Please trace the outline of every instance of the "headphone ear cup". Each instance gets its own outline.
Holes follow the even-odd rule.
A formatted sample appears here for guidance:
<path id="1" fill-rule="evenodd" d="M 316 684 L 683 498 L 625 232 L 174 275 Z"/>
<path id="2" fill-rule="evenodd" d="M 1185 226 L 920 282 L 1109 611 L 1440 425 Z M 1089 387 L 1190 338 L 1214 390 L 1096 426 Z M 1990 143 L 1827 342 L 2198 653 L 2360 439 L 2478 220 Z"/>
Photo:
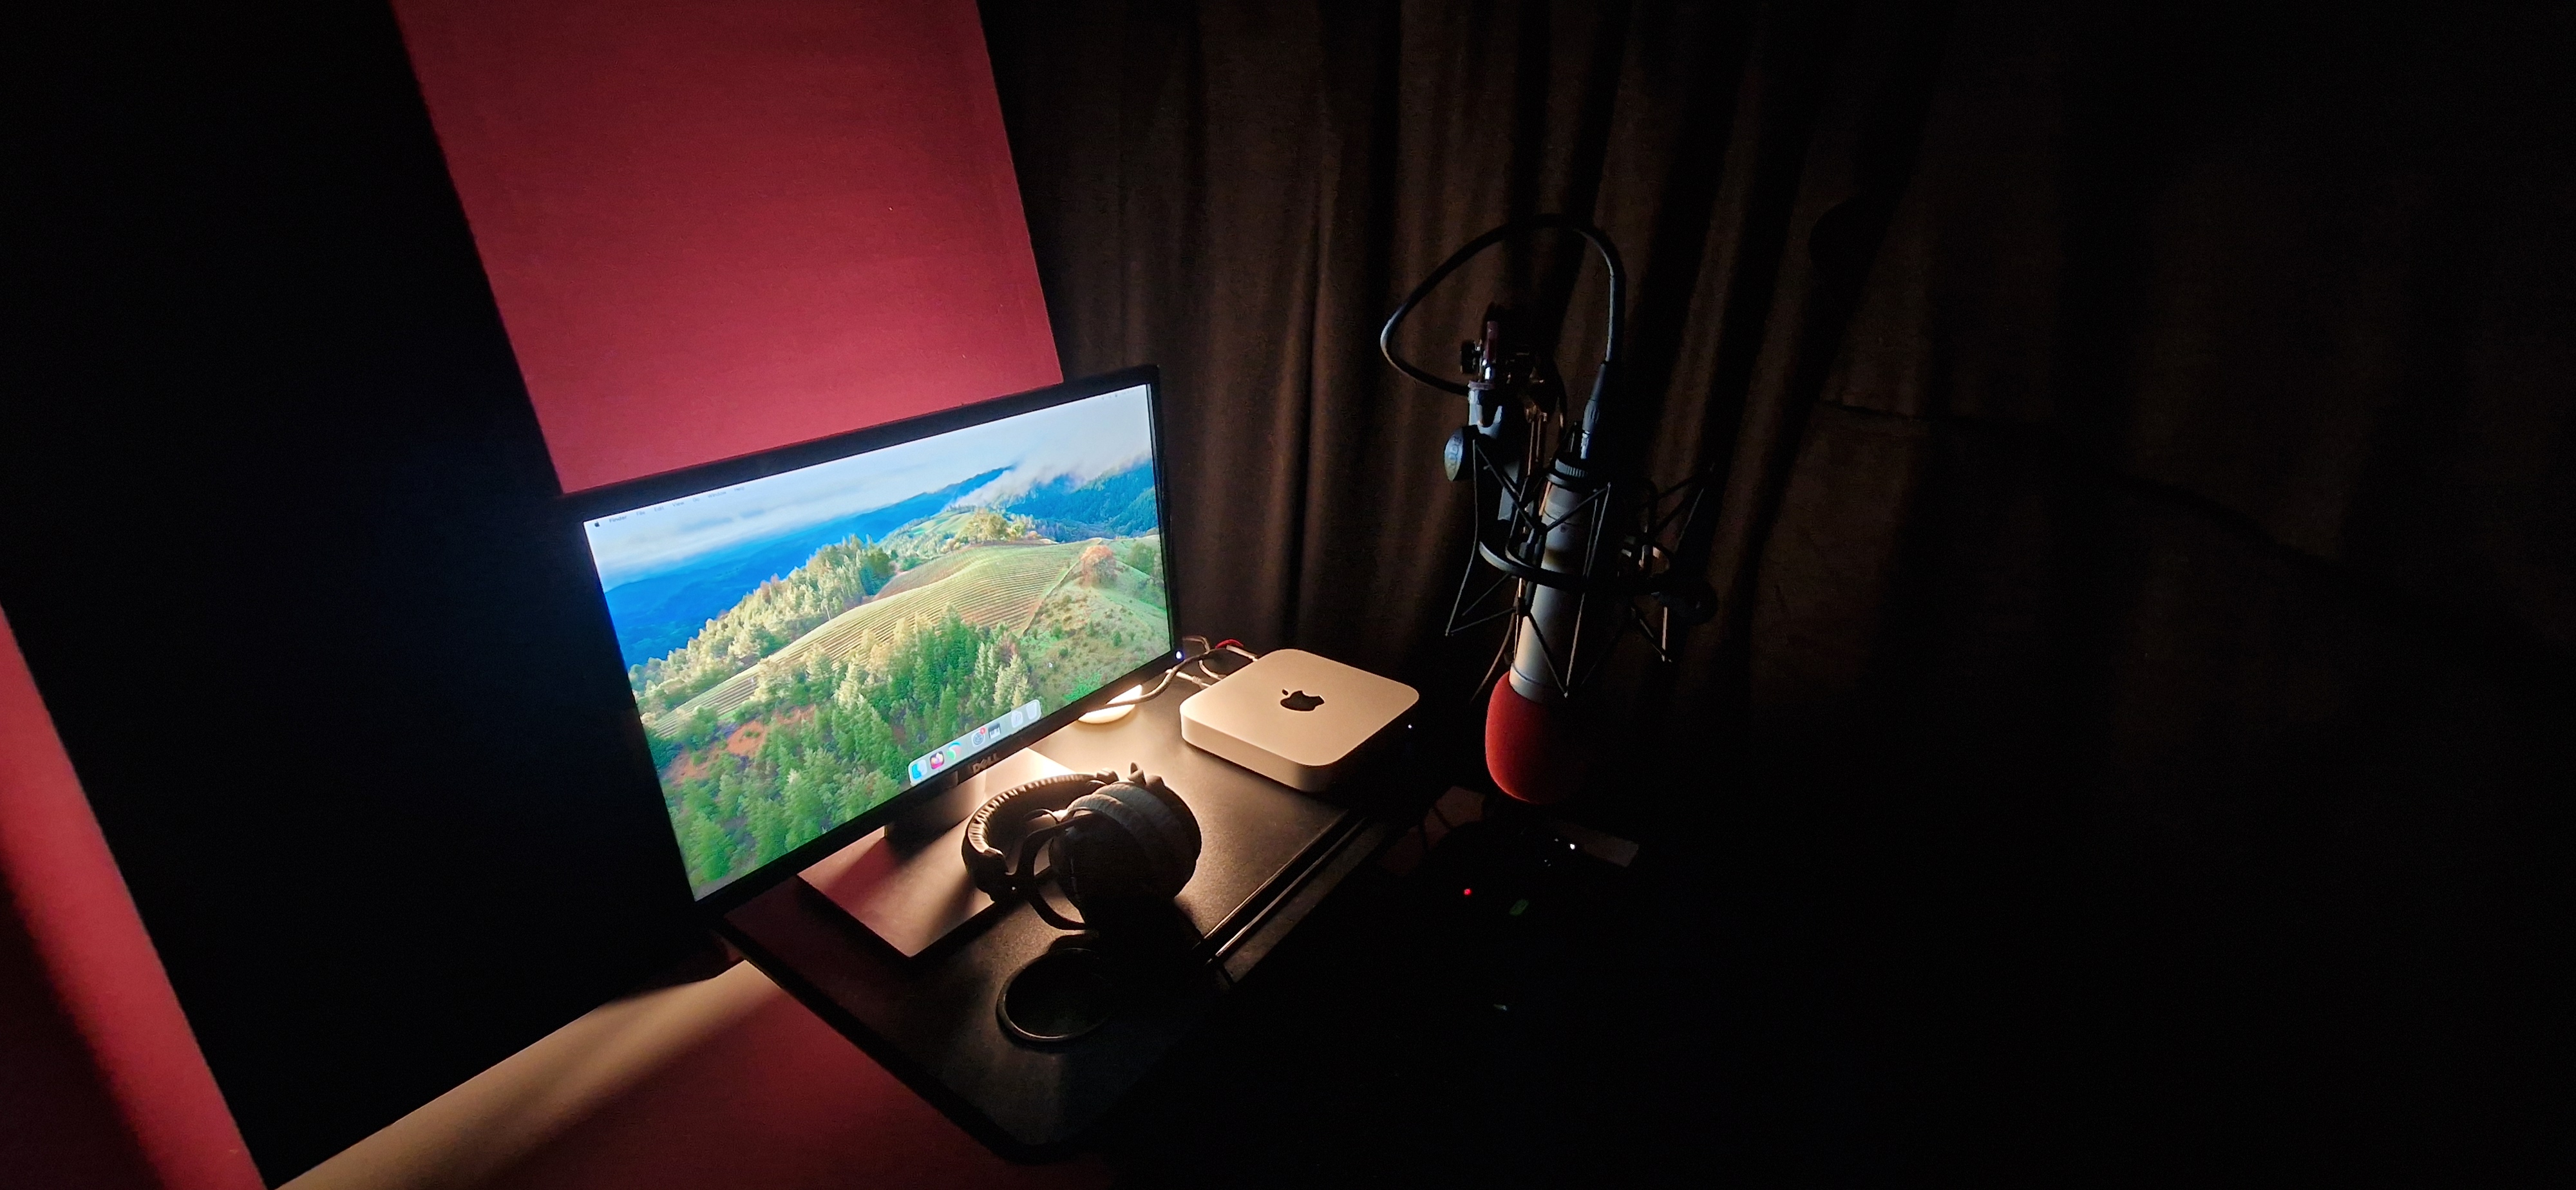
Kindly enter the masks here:
<path id="1" fill-rule="evenodd" d="M 1149 777 L 1139 773 L 1127 786 L 1135 792 L 1120 799 L 1156 826 L 1156 837 L 1161 840 L 1171 854 L 1171 887 L 1167 895 L 1176 896 L 1192 875 L 1203 846 L 1202 834 L 1194 812 L 1160 777 Z"/>
<path id="2" fill-rule="evenodd" d="M 1062 855 L 1079 895 L 1092 898 L 1123 897 L 1170 900 L 1189 882 L 1202 847 L 1195 815 L 1161 781 L 1136 774 L 1129 780 L 1105 786 L 1077 800 L 1067 812 L 1080 814 L 1082 819 L 1069 825 Z"/>
<path id="3" fill-rule="evenodd" d="M 1104 910 L 1151 897 L 1155 864 L 1131 830 L 1118 817 L 1113 802 L 1086 797 L 1067 811 L 1067 820 L 1058 844 L 1057 857 L 1066 896 L 1090 920 L 1098 920 Z"/>
<path id="4" fill-rule="evenodd" d="M 1139 773 L 1135 779 L 1113 787 L 1126 823 L 1152 858 L 1156 895 L 1163 898 L 1176 897 L 1194 873 L 1202 842 L 1194 813 L 1157 778 L 1145 778 Z"/>

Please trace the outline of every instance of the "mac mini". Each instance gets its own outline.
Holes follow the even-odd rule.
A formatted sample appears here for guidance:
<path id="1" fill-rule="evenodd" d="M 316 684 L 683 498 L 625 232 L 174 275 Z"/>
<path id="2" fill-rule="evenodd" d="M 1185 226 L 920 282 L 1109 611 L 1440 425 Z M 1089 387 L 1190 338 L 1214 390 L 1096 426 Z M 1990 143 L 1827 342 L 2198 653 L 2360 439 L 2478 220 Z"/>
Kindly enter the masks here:
<path id="1" fill-rule="evenodd" d="M 1182 702 L 1179 711 L 1183 739 L 1189 744 L 1309 794 L 1327 789 L 1365 746 L 1389 731 L 1418 701 L 1418 693 L 1410 686 L 1302 650 L 1282 649 L 1267 654 Z"/>

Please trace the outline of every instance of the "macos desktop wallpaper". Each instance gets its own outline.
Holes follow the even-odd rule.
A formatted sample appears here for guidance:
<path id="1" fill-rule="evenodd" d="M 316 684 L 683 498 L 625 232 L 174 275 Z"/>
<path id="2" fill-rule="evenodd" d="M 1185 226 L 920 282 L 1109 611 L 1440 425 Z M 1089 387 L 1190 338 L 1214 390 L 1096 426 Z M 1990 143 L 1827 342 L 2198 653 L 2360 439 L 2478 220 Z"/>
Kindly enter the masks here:
<path id="1" fill-rule="evenodd" d="M 591 521 L 585 527 L 693 890 L 701 897 L 1139 666 L 1171 646 L 1146 389 L 1139 386 Z"/>

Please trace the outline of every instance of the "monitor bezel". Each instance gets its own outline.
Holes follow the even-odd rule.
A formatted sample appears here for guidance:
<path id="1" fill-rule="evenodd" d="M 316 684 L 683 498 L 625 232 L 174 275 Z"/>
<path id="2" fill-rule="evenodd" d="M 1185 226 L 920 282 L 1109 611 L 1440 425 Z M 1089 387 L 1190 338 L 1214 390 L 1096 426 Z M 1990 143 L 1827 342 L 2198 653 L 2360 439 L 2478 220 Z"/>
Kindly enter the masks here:
<path id="1" fill-rule="evenodd" d="M 1181 598 L 1172 567 L 1170 508 L 1159 368 L 1143 365 L 772 449 L 569 494 L 563 497 L 564 508 L 588 558 L 587 521 L 1139 386 L 1146 387 L 1159 536 L 1164 539 L 1163 576 L 1169 639 L 1156 657 L 955 766 L 920 783 L 701 897 L 691 893 L 699 910 L 719 915 L 745 902 L 1073 722 L 1139 682 L 1149 682 L 1179 661 Z M 630 704 L 625 713 L 631 757 L 658 799 L 663 792 L 639 718 Z M 610 620 L 605 595 L 593 569 L 591 587 L 602 622 Z M 680 854 L 676 832 L 672 832 L 675 858 Z"/>

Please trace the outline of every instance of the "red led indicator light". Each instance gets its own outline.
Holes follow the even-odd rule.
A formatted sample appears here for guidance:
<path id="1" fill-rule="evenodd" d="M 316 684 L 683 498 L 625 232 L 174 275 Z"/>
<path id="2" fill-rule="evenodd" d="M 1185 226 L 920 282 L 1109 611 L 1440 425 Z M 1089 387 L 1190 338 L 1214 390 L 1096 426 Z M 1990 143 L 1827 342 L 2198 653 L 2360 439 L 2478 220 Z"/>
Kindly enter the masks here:
<path id="1" fill-rule="evenodd" d="M 1473 888 L 1462 888 L 1462 896 L 1472 896 Z"/>

